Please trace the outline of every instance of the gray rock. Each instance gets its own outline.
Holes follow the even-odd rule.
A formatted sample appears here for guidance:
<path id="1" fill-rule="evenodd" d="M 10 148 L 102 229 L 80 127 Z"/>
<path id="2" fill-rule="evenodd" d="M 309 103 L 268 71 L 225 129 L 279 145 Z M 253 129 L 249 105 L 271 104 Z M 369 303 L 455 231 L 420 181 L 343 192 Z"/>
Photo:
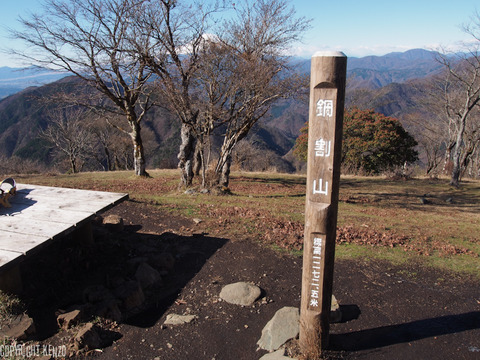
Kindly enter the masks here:
<path id="1" fill-rule="evenodd" d="M 273 351 L 278 349 L 286 342 L 297 337 L 299 333 L 299 329 L 300 313 L 298 308 L 290 307 L 284 307 L 276 312 L 274 316 L 266 325 L 262 331 L 262 335 L 257 344 L 260 348 L 269 351 Z"/>
<path id="2" fill-rule="evenodd" d="M 123 231 L 124 227 L 123 217 L 122 219 L 119 215 L 107 215 L 103 220 L 103 223 L 106 228 L 113 232 L 119 232 Z"/>
<path id="3" fill-rule="evenodd" d="M 339 304 L 334 295 L 332 295 L 331 303 L 330 322 L 333 323 L 337 323 L 341 321 L 342 317 L 342 315 Z"/>
<path id="4" fill-rule="evenodd" d="M 8 338 L 13 338 L 19 340 L 26 340 L 35 334 L 36 330 L 34 323 L 32 318 L 25 314 L 22 314 L 13 319 L 8 325 L 4 326 L 0 329 L 0 336 Z"/>
<path id="5" fill-rule="evenodd" d="M 97 304 L 95 310 L 95 314 L 104 318 L 114 320 L 112 321 L 120 322 L 122 319 L 122 314 L 120 310 L 118 305 L 119 301 L 116 299 L 108 299 L 104 301 Z"/>
<path id="6" fill-rule="evenodd" d="M 157 284 L 161 282 L 161 276 L 157 270 L 156 270 L 146 263 L 141 263 L 137 269 L 135 276 L 136 280 L 138 281 L 143 289 L 145 289 L 154 284 Z"/>
<path id="7" fill-rule="evenodd" d="M 87 287 L 83 292 L 83 298 L 85 302 L 94 303 L 100 302 L 105 300 L 114 298 L 114 297 L 110 290 L 109 290 L 102 285 L 94 285 Z"/>
<path id="8" fill-rule="evenodd" d="M 135 281 L 127 281 L 117 288 L 115 289 L 114 293 L 121 302 L 122 308 L 126 311 L 132 310 L 141 306 L 145 300 L 145 296 L 139 283 Z"/>
<path id="9" fill-rule="evenodd" d="M 169 252 L 166 252 L 156 255 L 151 258 L 151 262 L 155 267 L 164 269 L 168 271 L 172 270 L 174 268 L 175 264 L 175 260 L 174 256 L 170 253 Z"/>
<path id="10" fill-rule="evenodd" d="M 229 303 L 237 305 L 248 306 L 252 305 L 261 295 L 261 290 L 259 287 L 249 283 L 243 282 L 239 282 L 227 285 L 222 289 L 220 294 L 220 298 Z"/>
<path id="11" fill-rule="evenodd" d="M 164 323 L 164 325 L 180 325 L 192 322 L 193 320 L 197 318 L 197 316 L 195 315 L 187 315 L 169 314 L 166 319 Z"/>
<path id="12" fill-rule="evenodd" d="M 266 354 L 259 359 L 260 360 L 293 360 L 292 358 L 285 356 L 285 349 L 283 348 L 280 349 L 274 352 L 267 354 Z"/>
<path id="13" fill-rule="evenodd" d="M 79 323 L 83 315 L 81 309 L 77 309 L 63 314 L 60 314 L 57 318 L 57 323 L 59 327 L 65 330 L 69 329 Z"/>
<path id="14" fill-rule="evenodd" d="M 102 343 L 98 331 L 97 326 L 92 323 L 87 323 L 79 329 L 77 334 L 74 339 L 74 346 L 77 351 L 81 349 L 91 350 L 100 348 Z"/>

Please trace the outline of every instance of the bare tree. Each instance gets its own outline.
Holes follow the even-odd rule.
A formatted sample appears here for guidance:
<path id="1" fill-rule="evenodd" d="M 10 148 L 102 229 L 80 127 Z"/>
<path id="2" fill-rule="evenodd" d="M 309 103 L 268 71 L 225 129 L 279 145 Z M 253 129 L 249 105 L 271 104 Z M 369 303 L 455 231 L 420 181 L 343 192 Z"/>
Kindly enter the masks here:
<path id="1" fill-rule="evenodd" d="M 305 18 L 296 18 L 294 8 L 289 8 L 285 0 L 263 0 L 255 1 L 245 0 L 236 4 L 234 18 L 225 22 L 218 35 L 207 40 L 202 49 L 202 59 L 198 79 L 198 83 L 204 104 L 200 118 L 202 123 L 199 132 L 208 135 L 215 128 L 221 132 L 223 141 L 215 168 L 216 184 L 228 188 L 230 169 L 232 158 L 232 151 L 239 141 L 245 138 L 256 123 L 267 114 L 273 104 L 279 99 L 296 95 L 308 87 L 308 78 L 299 76 L 289 62 L 290 58 L 283 54 L 292 42 L 299 40 L 301 34 L 310 24 Z"/>
<path id="2" fill-rule="evenodd" d="M 227 132 L 216 173 L 225 173 L 227 180 L 222 182 L 228 184 L 228 174 L 231 161 L 231 152 L 236 143 L 246 136 L 253 125 L 266 113 L 275 100 L 288 93 L 298 84 L 287 73 L 287 58 L 280 54 L 294 41 L 309 23 L 304 19 L 297 19 L 293 10 L 288 8 L 284 0 L 256 1 L 247 0 L 234 4 L 232 10 L 236 17 L 219 27 L 215 26 L 215 17 L 224 7 L 216 3 L 188 4 L 170 0 L 159 0 L 142 18 L 143 27 L 151 29 L 151 35 L 154 40 L 145 57 L 159 79 L 159 88 L 165 98 L 167 98 L 182 124 L 180 149 L 178 157 L 183 186 L 191 186 L 194 173 L 194 161 L 196 153 L 203 164 L 204 174 L 207 162 L 203 149 L 214 129 L 223 129 Z"/>
<path id="3" fill-rule="evenodd" d="M 480 41 L 480 17 L 477 13 L 476 18 L 464 30 L 474 38 L 475 43 L 469 44 L 466 52 L 452 56 L 442 55 L 438 57 L 439 62 L 444 65 L 447 73 L 443 88 L 445 113 L 448 120 L 448 131 L 449 137 L 446 149 L 446 159 L 451 159 L 453 166 L 450 184 L 458 187 L 462 172 L 468 164 L 477 147 L 480 140 L 480 121 L 478 115 L 480 103 L 480 55 L 479 51 Z"/>
<path id="4" fill-rule="evenodd" d="M 85 111 L 70 108 L 66 110 L 58 110 L 54 111 L 49 115 L 50 119 L 48 127 L 42 132 L 41 136 L 54 146 L 60 156 L 68 159 L 69 166 L 72 173 L 77 173 L 81 168 L 82 163 L 88 158 L 94 154 L 95 150 L 96 141 L 85 121 L 86 115 Z"/>
<path id="5" fill-rule="evenodd" d="M 147 85 L 151 75 L 143 57 L 138 54 L 137 47 L 149 47 L 150 37 L 148 31 L 138 28 L 136 22 L 131 20 L 137 18 L 139 13 L 143 13 L 149 1 L 140 0 L 45 0 L 43 14 L 34 14 L 29 18 L 19 18 L 24 30 L 11 32 L 14 37 L 23 40 L 28 46 L 28 50 L 16 53 L 35 65 L 60 70 L 65 70 L 84 80 L 108 99 L 110 103 L 106 108 L 121 113 L 128 123 L 128 130 L 122 129 L 128 133 L 132 141 L 136 175 L 146 176 L 144 150 L 141 135 L 141 121 L 151 105 Z M 135 38 L 135 47 L 131 40 Z"/>
<path id="6" fill-rule="evenodd" d="M 419 104 L 414 112 L 404 115 L 401 119 L 402 123 L 410 128 L 409 132 L 415 134 L 415 138 L 418 142 L 418 146 L 423 150 L 423 156 L 419 159 L 424 161 L 426 175 L 437 175 L 440 170 L 440 166 L 445 152 L 445 145 L 447 141 L 445 134 L 447 133 L 448 123 L 445 119 L 441 104 L 442 99 L 438 97 L 438 93 L 436 85 L 436 81 L 431 81 L 428 86 L 422 94 L 418 96 L 419 100 Z"/>
<path id="7" fill-rule="evenodd" d="M 207 2 L 199 3 L 190 3 L 173 0 L 159 0 L 153 2 L 146 12 L 139 18 L 139 22 L 143 28 L 150 29 L 152 44 L 147 48 L 139 46 L 138 50 L 143 52 L 144 57 L 152 70 L 158 78 L 157 87 L 181 122 L 181 143 L 178 156 L 181 173 L 181 185 L 187 187 L 192 184 L 194 151 L 197 138 L 196 130 L 198 119 L 199 110 L 195 100 L 197 96 L 194 84 L 195 75 L 199 67 L 199 53 L 213 20 L 213 14 L 221 9 L 220 5 Z"/>

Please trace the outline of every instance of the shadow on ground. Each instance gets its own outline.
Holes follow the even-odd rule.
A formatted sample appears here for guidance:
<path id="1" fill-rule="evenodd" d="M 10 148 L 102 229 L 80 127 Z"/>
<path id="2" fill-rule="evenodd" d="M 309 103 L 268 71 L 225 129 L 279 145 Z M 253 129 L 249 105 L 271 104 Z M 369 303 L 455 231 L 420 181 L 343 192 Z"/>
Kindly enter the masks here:
<path id="1" fill-rule="evenodd" d="M 36 340 L 43 340 L 52 336 L 58 331 L 57 317 L 59 313 L 86 306 L 92 310 L 87 321 L 106 315 L 98 312 L 97 304 L 110 299 L 111 294 L 117 294 L 124 284 L 139 282 L 137 272 L 141 264 L 147 264 L 161 275 L 161 279 L 148 286 L 138 286 L 142 289 L 131 296 L 145 299 L 128 305 L 117 298 L 116 302 L 121 313 L 121 319 L 111 319 L 140 327 L 149 327 L 156 323 L 166 310 L 175 300 L 182 289 L 198 272 L 209 258 L 226 243 L 225 239 L 202 236 L 183 236 L 172 233 L 154 234 L 139 233 L 142 227 L 138 225 L 132 225 L 119 232 L 112 232 L 100 226 L 94 228 L 95 243 L 88 245 L 83 244 L 73 237 L 66 237 L 45 248 L 21 266 L 24 289 L 21 299 L 27 304 L 29 316 L 33 318 L 37 329 Z M 92 300 L 92 291 L 97 295 L 104 298 Z"/>
<path id="2" fill-rule="evenodd" d="M 457 333 L 470 330 L 480 329 L 480 311 L 468 312 L 470 313 L 443 316 L 435 318 L 421 320 L 395 325 L 385 326 L 348 333 L 331 335 L 330 342 L 330 346 L 331 350 L 344 351 L 356 351 L 372 349 L 388 346 L 401 343 L 405 343 L 438 336 Z"/>

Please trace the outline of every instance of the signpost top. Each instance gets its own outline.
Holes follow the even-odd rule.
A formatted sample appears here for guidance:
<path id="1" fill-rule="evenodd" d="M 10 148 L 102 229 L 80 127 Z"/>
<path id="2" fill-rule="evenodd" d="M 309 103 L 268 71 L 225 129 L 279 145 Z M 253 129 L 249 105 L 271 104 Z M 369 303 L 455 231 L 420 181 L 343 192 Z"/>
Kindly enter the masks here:
<path id="1" fill-rule="evenodd" d="M 346 57 L 346 56 L 343 52 L 337 51 L 318 51 L 311 57 Z"/>

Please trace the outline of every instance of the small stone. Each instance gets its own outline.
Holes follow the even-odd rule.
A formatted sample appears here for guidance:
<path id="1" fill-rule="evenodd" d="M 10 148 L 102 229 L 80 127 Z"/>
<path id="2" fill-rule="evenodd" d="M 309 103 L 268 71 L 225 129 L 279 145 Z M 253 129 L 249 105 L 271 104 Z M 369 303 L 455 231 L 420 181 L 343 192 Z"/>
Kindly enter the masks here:
<path id="1" fill-rule="evenodd" d="M 192 219 L 194 223 L 198 225 L 199 224 L 204 220 L 198 218 L 194 218 Z"/>
<path id="2" fill-rule="evenodd" d="M 333 294 L 332 296 L 331 303 L 330 322 L 332 323 L 336 323 L 340 322 L 342 318 L 342 314 L 337 300 Z"/>
<path id="3" fill-rule="evenodd" d="M 72 311 L 62 314 L 57 317 L 57 323 L 59 327 L 65 330 L 69 329 L 79 323 L 82 316 L 82 314 L 81 310 L 77 309 Z"/>
<path id="4" fill-rule="evenodd" d="M 107 216 L 103 219 L 103 223 L 106 228 L 113 232 L 119 232 L 123 231 L 124 227 L 124 225 L 123 218 L 117 215 L 112 214 Z"/>
<path id="5" fill-rule="evenodd" d="M 289 360 L 287 359 L 293 360 L 292 358 L 285 356 L 285 348 L 282 348 L 274 352 L 267 354 L 266 354 L 259 359 L 260 360 Z"/>
<path id="6" fill-rule="evenodd" d="M 222 289 L 220 294 L 220 298 L 227 302 L 232 304 L 246 306 L 250 306 L 259 298 L 261 294 L 261 290 L 259 287 L 249 283 L 243 282 L 238 282 L 236 283 L 227 285 Z"/>
<path id="7" fill-rule="evenodd" d="M 197 316 L 195 315 L 187 315 L 169 314 L 166 319 L 164 323 L 164 325 L 180 325 L 192 322 L 193 320 L 197 318 Z"/>

